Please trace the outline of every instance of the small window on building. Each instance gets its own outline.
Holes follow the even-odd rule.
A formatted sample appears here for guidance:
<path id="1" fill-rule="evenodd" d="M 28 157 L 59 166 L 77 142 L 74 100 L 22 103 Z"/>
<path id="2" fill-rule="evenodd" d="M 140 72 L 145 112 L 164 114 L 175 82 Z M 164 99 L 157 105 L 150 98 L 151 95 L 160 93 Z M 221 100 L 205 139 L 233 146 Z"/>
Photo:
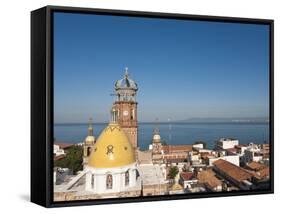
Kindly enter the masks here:
<path id="1" fill-rule="evenodd" d="M 129 184 L 129 171 L 128 169 L 125 173 L 125 186 L 128 186 Z"/>
<path id="2" fill-rule="evenodd" d="M 112 189 L 113 183 L 113 178 L 111 174 L 108 174 L 106 177 L 106 189 Z"/>
<path id="3" fill-rule="evenodd" d="M 135 170 L 136 174 L 136 180 L 140 175 L 140 174 L 138 170 Z"/>
<path id="4" fill-rule="evenodd" d="M 94 188 L 94 175 L 92 175 L 91 183 L 92 187 L 93 190 Z"/>

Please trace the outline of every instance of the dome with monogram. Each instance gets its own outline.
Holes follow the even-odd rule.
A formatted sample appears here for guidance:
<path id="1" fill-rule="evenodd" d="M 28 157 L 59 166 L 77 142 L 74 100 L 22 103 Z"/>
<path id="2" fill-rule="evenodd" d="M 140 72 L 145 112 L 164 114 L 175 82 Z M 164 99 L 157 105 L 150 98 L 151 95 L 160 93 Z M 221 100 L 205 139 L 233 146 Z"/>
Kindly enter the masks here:
<path id="1" fill-rule="evenodd" d="M 126 135 L 122 129 L 118 124 L 114 122 L 110 122 L 108 126 L 103 130 L 101 134 L 98 138 L 96 143 L 91 153 L 88 164 L 90 167 L 97 168 L 111 168 L 129 165 L 136 162 L 135 155 L 134 151 Z"/>

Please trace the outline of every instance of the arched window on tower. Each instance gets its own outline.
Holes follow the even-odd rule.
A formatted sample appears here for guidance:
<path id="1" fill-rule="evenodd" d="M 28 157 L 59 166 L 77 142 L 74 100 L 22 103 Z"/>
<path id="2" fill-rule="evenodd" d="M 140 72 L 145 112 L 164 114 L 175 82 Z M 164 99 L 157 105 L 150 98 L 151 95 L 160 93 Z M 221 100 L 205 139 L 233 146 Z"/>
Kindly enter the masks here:
<path id="1" fill-rule="evenodd" d="M 91 147 L 88 147 L 87 150 L 87 156 L 89 156 L 91 152 Z"/>
<path id="2" fill-rule="evenodd" d="M 93 190 L 94 188 L 94 175 L 92 175 L 91 184 Z"/>
<path id="3" fill-rule="evenodd" d="M 107 174 L 106 179 L 106 189 L 112 189 L 113 183 L 113 178 L 111 174 Z"/>
<path id="4" fill-rule="evenodd" d="M 129 184 L 129 171 L 128 169 L 125 173 L 125 186 L 128 186 Z"/>
<path id="5" fill-rule="evenodd" d="M 136 180 L 140 175 L 140 174 L 138 170 L 135 170 L 136 174 Z"/>

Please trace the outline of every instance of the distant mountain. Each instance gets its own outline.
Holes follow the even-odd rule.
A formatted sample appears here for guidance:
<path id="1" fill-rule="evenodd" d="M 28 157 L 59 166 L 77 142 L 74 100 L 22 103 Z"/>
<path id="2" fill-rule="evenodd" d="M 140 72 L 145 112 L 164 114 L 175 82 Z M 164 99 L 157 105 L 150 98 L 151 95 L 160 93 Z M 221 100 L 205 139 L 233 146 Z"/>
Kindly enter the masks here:
<path id="1" fill-rule="evenodd" d="M 191 118 L 182 120 L 174 121 L 172 122 L 193 122 L 191 123 L 198 122 L 203 123 L 207 122 L 214 123 L 223 122 L 227 123 L 228 122 L 233 123 L 238 122 L 236 123 L 241 123 L 246 122 L 244 123 L 257 122 L 269 122 L 269 119 L 266 117 L 258 117 L 254 118 Z"/>

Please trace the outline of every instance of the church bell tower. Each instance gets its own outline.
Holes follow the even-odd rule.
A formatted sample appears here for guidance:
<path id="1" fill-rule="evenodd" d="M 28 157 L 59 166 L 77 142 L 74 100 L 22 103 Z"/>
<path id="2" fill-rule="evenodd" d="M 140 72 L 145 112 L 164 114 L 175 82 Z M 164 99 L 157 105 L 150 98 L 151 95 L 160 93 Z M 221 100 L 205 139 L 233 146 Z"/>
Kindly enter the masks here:
<path id="1" fill-rule="evenodd" d="M 88 134 L 84 141 L 83 146 L 83 166 L 86 166 L 88 163 L 88 159 L 92 150 L 93 147 L 96 141 L 95 137 L 93 133 L 93 124 L 92 124 L 93 122 L 91 117 L 89 120 Z"/>
<path id="2" fill-rule="evenodd" d="M 163 162 L 162 153 L 161 149 L 162 151 L 162 146 L 160 132 L 158 128 L 155 128 L 153 133 L 152 144 L 152 159 L 153 163 L 158 164 L 164 163 Z"/>
<path id="3" fill-rule="evenodd" d="M 128 68 L 125 68 L 125 74 L 123 79 L 116 81 L 115 86 L 115 91 L 116 99 L 114 103 L 112 108 L 117 111 L 117 120 L 119 124 L 120 125 L 127 136 L 130 142 L 134 149 L 138 148 L 137 138 L 138 134 L 137 111 L 136 93 L 138 89 L 136 82 L 129 78 Z"/>

